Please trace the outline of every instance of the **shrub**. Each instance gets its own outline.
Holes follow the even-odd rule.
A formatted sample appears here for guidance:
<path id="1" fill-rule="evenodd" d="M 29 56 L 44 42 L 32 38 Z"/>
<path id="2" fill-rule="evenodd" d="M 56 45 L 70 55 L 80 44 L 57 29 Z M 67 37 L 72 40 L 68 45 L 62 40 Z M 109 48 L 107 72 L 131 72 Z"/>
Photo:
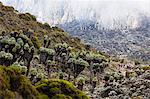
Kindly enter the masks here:
<path id="1" fill-rule="evenodd" d="M 150 66 L 144 66 L 140 68 L 144 70 L 147 71 L 145 70 L 150 70 Z"/>
<path id="2" fill-rule="evenodd" d="M 63 32 L 65 31 L 60 28 L 56 27 L 52 27 L 53 30 L 61 32 Z"/>
<path id="3" fill-rule="evenodd" d="M 13 59 L 13 55 L 11 53 L 7 53 L 3 51 L 1 51 L 0 54 L 0 59 L 12 60 Z"/>
<path id="4" fill-rule="evenodd" d="M 36 48 L 38 48 L 38 50 L 41 46 L 41 44 L 38 38 L 39 37 L 33 36 L 33 38 L 31 40 L 35 47 Z"/>
<path id="5" fill-rule="evenodd" d="M 82 59 L 83 58 L 78 58 L 80 59 L 76 60 L 76 64 L 79 64 L 83 66 L 89 66 L 88 62 Z"/>
<path id="6" fill-rule="evenodd" d="M 30 13 L 27 13 L 23 14 L 19 14 L 19 18 L 22 19 L 23 19 L 27 21 L 36 21 L 36 17 L 30 14 Z"/>
<path id="7" fill-rule="evenodd" d="M 49 97 L 48 96 L 43 94 L 39 94 L 37 98 L 40 99 L 49 99 Z"/>
<path id="8" fill-rule="evenodd" d="M 56 52 L 52 49 L 41 47 L 40 50 L 40 52 L 44 52 L 48 54 L 49 55 L 54 55 L 55 53 Z"/>
<path id="9" fill-rule="evenodd" d="M 30 74 L 33 75 L 37 75 L 37 71 L 36 68 L 31 68 L 30 70 Z"/>
<path id="10" fill-rule="evenodd" d="M 10 37 L 6 36 L 0 40 L 0 42 L 4 44 L 8 44 L 8 40 L 9 38 Z"/>
<path id="11" fill-rule="evenodd" d="M 70 49 L 69 45 L 66 43 L 59 43 L 55 45 L 55 48 L 65 48 L 65 49 L 69 48 Z"/>
<path id="12" fill-rule="evenodd" d="M 17 43 L 16 42 L 15 38 L 13 37 L 11 37 L 11 38 L 7 40 L 7 43 L 10 45 Z"/>
<path id="13" fill-rule="evenodd" d="M 2 11 L 13 11 L 15 9 L 13 7 L 7 6 L 2 6 Z"/>
<path id="14" fill-rule="evenodd" d="M 52 79 L 50 80 L 44 80 L 36 84 L 36 87 L 38 91 L 44 94 L 45 94 L 50 97 L 53 97 L 53 99 L 65 99 L 65 98 L 67 99 L 67 97 L 71 97 L 69 99 L 73 98 L 74 99 L 89 99 L 86 95 L 73 86 L 74 85 L 68 82 L 68 81 L 56 79 Z"/>
<path id="15" fill-rule="evenodd" d="M 12 51 L 15 52 L 19 49 L 21 48 L 20 44 L 16 43 L 14 49 L 13 47 Z"/>
<path id="16" fill-rule="evenodd" d="M 128 78 L 136 77 L 135 76 L 135 72 L 131 71 L 126 71 L 125 77 L 126 76 Z"/>
<path id="17" fill-rule="evenodd" d="M 137 60 L 135 60 L 135 65 L 139 65 L 141 63 Z"/>
<path id="18" fill-rule="evenodd" d="M 69 96 L 65 96 L 64 94 L 56 94 L 56 95 L 51 98 L 54 99 L 73 99 Z"/>
<path id="19" fill-rule="evenodd" d="M 92 60 L 94 62 L 98 63 L 102 63 L 103 61 L 106 62 L 107 62 L 107 61 L 106 57 L 99 54 L 96 54 L 92 52 L 91 52 L 87 54 L 86 55 L 86 59 L 88 60 Z"/>
<path id="20" fill-rule="evenodd" d="M 20 46 L 23 46 L 24 44 L 23 40 L 20 38 L 18 38 L 17 41 L 18 44 L 20 44 Z"/>
<path id="21" fill-rule="evenodd" d="M 29 50 L 29 46 L 27 42 L 24 46 L 25 51 L 26 50 Z"/>
<path id="22" fill-rule="evenodd" d="M 35 88 L 35 87 L 31 85 L 30 81 L 24 76 L 20 74 L 20 70 L 17 66 L 13 66 L 7 67 L 0 66 L 0 90 L 1 88 L 0 93 L 0 98 L 13 99 L 15 99 L 15 95 L 14 91 L 15 92 L 21 95 L 23 99 L 28 99 L 35 98 L 37 97 L 39 93 L 38 92 Z"/>
<path id="23" fill-rule="evenodd" d="M 47 23 L 42 24 L 45 26 L 43 27 L 50 28 L 51 28 L 49 24 Z"/>
<path id="24" fill-rule="evenodd" d="M 119 80 L 122 80 L 124 77 L 122 74 L 116 71 L 109 71 L 108 73 L 107 71 L 104 77 L 104 80 L 108 81 L 109 79 L 110 81 L 117 80 L 115 81 Z M 128 77 L 128 74 L 127 75 Z"/>
<path id="25" fill-rule="evenodd" d="M 27 35 L 21 34 L 18 36 L 24 41 L 22 42 L 27 43 L 31 46 L 33 46 L 33 44 L 31 40 L 32 39 L 29 39 Z"/>
<path id="26" fill-rule="evenodd" d="M 82 91 L 83 89 L 83 87 L 85 83 L 85 78 L 81 77 L 79 77 L 77 83 L 78 86 L 76 87 Z"/>

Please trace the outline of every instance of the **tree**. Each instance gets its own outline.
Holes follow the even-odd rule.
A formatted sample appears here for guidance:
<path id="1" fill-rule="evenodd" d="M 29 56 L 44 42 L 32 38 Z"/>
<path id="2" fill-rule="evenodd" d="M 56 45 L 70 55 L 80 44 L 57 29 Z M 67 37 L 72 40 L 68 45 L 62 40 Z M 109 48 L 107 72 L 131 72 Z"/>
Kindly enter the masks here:
<path id="1" fill-rule="evenodd" d="M 55 45 L 55 48 L 54 48 L 57 53 L 56 52 L 56 57 L 59 57 L 62 53 L 66 53 L 66 55 L 69 55 L 71 48 L 72 47 L 69 47 L 67 43 L 59 43 Z"/>
<path id="2" fill-rule="evenodd" d="M 13 61 L 13 55 L 11 53 L 7 53 L 3 51 L 1 51 L 0 54 L 0 64 L 7 66 L 9 66 L 13 63 L 12 59 Z"/>
<path id="3" fill-rule="evenodd" d="M 86 66 L 89 66 L 88 62 L 87 62 L 80 58 L 76 59 L 77 58 L 70 58 L 68 61 L 68 66 L 71 71 L 72 71 L 74 77 L 74 81 L 76 77 L 84 70 Z"/>
<path id="4" fill-rule="evenodd" d="M 30 80 L 30 81 L 34 81 L 33 80 L 37 74 L 37 72 L 36 68 L 31 68 L 30 73 L 30 77 L 31 75 Z"/>
<path id="5" fill-rule="evenodd" d="M 82 91 L 83 89 L 83 87 L 85 83 L 85 78 L 83 77 L 79 77 L 77 85 L 78 85 L 77 88 Z"/>
<path id="6" fill-rule="evenodd" d="M 99 72 L 103 70 L 103 66 L 101 64 L 103 61 L 106 62 L 105 57 L 101 56 L 100 54 L 96 54 L 92 52 L 88 52 L 86 55 L 85 60 L 90 64 L 89 68 L 90 72 L 90 82 L 92 85 L 92 78 L 95 76 L 93 75 L 97 73 L 95 72 Z"/>
<path id="7" fill-rule="evenodd" d="M 33 57 L 34 53 L 34 46 L 30 47 L 29 46 L 27 43 L 24 45 L 24 62 L 26 59 L 27 63 L 27 74 L 25 75 L 28 75 L 30 70 L 29 71 L 30 67 L 30 63 Z"/>
<path id="8" fill-rule="evenodd" d="M 51 72 L 53 68 L 54 65 L 55 67 L 55 61 L 48 60 L 46 65 L 48 76 L 48 78 L 51 78 Z"/>
<path id="9" fill-rule="evenodd" d="M 46 61 L 49 60 L 53 60 L 53 57 L 55 53 L 56 52 L 52 49 L 41 47 L 40 50 L 40 63 L 42 63 L 46 65 Z"/>

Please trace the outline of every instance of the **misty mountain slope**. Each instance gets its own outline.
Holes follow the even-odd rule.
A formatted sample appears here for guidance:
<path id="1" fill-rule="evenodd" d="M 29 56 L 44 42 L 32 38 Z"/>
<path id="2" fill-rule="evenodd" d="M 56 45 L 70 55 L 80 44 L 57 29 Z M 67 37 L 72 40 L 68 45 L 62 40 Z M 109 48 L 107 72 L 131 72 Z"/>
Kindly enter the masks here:
<path id="1" fill-rule="evenodd" d="M 123 54 L 147 61 L 149 61 L 150 57 L 150 44 L 149 46 L 150 40 L 150 5 L 150 1 L 148 0 L 142 0 L 136 1 L 138 0 L 133 0 L 129 2 L 128 0 L 110 0 L 106 1 L 100 0 L 94 0 L 96 1 L 89 0 L 83 1 L 85 0 L 79 0 L 75 1 L 71 0 L 35 0 L 0 0 L 1 1 L 5 4 L 14 6 L 15 8 L 21 12 L 29 12 L 35 15 L 36 16 L 38 21 L 50 23 L 48 24 L 52 25 L 56 25 L 62 28 L 68 32 L 72 34 L 71 35 L 80 37 L 84 42 L 89 43 L 93 46 L 110 54 Z"/>
<path id="2" fill-rule="evenodd" d="M 134 61 L 121 57 L 115 57 L 107 55 L 89 46 L 84 44 L 79 38 L 72 37 L 65 32 L 60 28 L 56 27 L 52 27 L 47 24 L 43 24 L 36 21 L 36 17 L 29 13 L 20 13 L 11 6 L 5 6 L 0 2 L 0 69 L 0 99 L 8 98 L 9 99 L 58 99 L 103 99 L 107 98 L 112 99 L 150 99 L 150 65 L 148 64 L 139 63 L 139 61 Z M 146 47 L 142 44 L 149 39 L 149 24 L 145 25 L 141 28 L 132 29 L 128 30 L 126 29 L 122 30 L 118 29 L 112 30 L 104 28 L 100 28 L 94 20 L 87 20 L 81 21 L 73 20 L 72 22 L 60 24 L 58 25 L 72 31 L 72 35 L 83 34 L 84 38 L 89 41 L 86 42 L 92 42 L 94 46 L 98 47 L 96 44 L 98 39 L 102 39 L 104 40 L 99 42 L 116 42 L 118 38 L 118 43 L 113 44 L 116 48 L 120 48 L 119 44 L 121 44 L 127 41 L 133 42 L 136 47 L 129 44 L 124 44 L 125 48 L 132 46 L 135 50 L 139 50 L 141 47 L 138 46 Z M 111 49 L 113 48 L 109 44 L 105 44 L 104 43 L 105 47 L 104 51 L 107 51 L 106 48 Z M 138 44 L 135 43 L 138 38 Z M 149 42 L 145 43 L 149 45 Z M 140 35 L 143 34 L 143 37 Z"/>
<path id="3" fill-rule="evenodd" d="M 92 46 L 105 52 L 110 54 L 123 55 L 127 55 L 135 59 L 140 59 L 145 61 L 149 61 L 150 57 L 150 27 L 144 28 L 141 27 L 141 28 L 129 30 L 99 30 L 95 27 L 91 27 L 94 25 L 92 24 L 88 25 L 81 28 L 79 24 L 77 26 L 77 22 L 75 25 L 72 23 L 71 23 L 67 25 L 63 25 L 65 29 L 68 32 L 72 33 L 73 36 L 77 36 L 81 38 L 84 42 L 91 44 Z"/>

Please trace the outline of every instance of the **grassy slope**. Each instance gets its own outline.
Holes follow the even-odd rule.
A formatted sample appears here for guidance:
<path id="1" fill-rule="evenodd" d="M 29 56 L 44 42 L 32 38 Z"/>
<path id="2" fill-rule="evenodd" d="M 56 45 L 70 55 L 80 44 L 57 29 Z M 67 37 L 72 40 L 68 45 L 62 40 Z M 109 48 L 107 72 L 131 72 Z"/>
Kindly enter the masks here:
<path id="1" fill-rule="evenodd" d="M 44 34 L 46 34 L 51 37 L 52 41 L 52 45 L 55 45 L 57 43 L 65 42 L 71 46 L 73 46 L 78 49 L 84 49 L 85 45 L 81 43 L 79 39 L 77 38 L 71 37 L 61 29 L 57 28 L 52 28 L 47 24 L 43 24 L 36 21 L 35 17 L 29 14 L 23 14 L 17 13 L 19 12 L 13 9 L 15 8 L 11 7 L 2 5 L 2 3 L 0 3 L 0 33 L 5 30 L 6 31 L 8 32 L 13 31 L 25 30 L 29 29 L 30 31 L 30 29 L 35 31 L 35 35 L 37 35 L 37 36 L 41 41 L 41 36 L 42 38 Z"/>
<path id="2" fill-rule="evenodd" d="M 6 31 L 6 33 L 10 33 L 12 31 L 29 30 L 33 30 L 34 32 L 34 36 L 37 36 L 38 38 L 41 42 L 43 41 L 43 37 L 45 34 L 51 37 L 52 46 L 58 43 L 62 43 L 65 42 L 71 46 L 72 46 L 77 50 L 85 49 L 85 45 L 80 42 L 80 39 L 71 37 L 65 32 L 61 29 L 57 28 L 56 27 L 52 28 L 47 24 L 43 24 L 36 21 L 35 17 L 29 14 L 21 14 L 16 11 L 13 7 L 5 6 L 1 3 L 0 4 L 0 33 L 2 33 L 2 31 Z M 35 86 L 33 86 L 29 80 L 24 76 L 20 74 L 16 68 L 14 68 L 14 69 L 10 67 L 6 68 L 7 67 L 0 66 L 0 98 L 6 97 L 4 98 L 8 99 L 19 98 L 19 99 L 24 98 L 34 98 L 39 99 L 37 98 L 43 99 L 43 97 L 47 98 L 47 96 L 43 95 L 40 94 L 38 90 L 36 90 Z M 75 92 L 77 91 L 78 94 L 83 94 L 85 98 L 86 99 L 88 98 L 81 92 L 74 87 L 69 87 L 68 90 L 71 90 Z M 54 99 L 59 97 L 60 99 L 62 96 L 62 94 L 63 94 L 63 97 L 65 97 L 63 93 L 60 93 L 61 94 L 56 94 L 55 98 Z M 70 84 L 67 81 L 63 83 Z M 81 97 L 83 96 L 81 95 L 80 95 Z"/>
<path id="3" fill-rule="evenodd" d="M 8 34 L 9 33 L 12 31 L 16 31 L 29 29 L 34 30 L 34 35 L 38 37 L 41 42 L 43 41 L 43 35 L 46 34 L 50 37 L 51 37 L 52 46 L 56 44 L 57 43 L 65 42 L 71 46 L 75 47 L 75 50 L 79 50 L 84 49 L 86 48 L 86 44 L 85 46 L 81 41 L 80 43 L 80 39 L 72 37 L 69 36 L 68 33 L 67 33 L 62 30 L 58 28 L 52 28 L 47 24 L 43 24 L 36 21 L 35 17 L 29 14 L 20 14 L 11 7 L 5 6 L 4 7 L 1 3 L 0 6 L 0 33 L 5 30 Z M 9 76 L 6 71 L 9 71 L 14 72 L 8 68 L 9 69 L 1 69 L 1 66 L 0 69 L 0 89 L 2 85 L 2 87 L 5 87 L 3 91 L 6 91 L 5 94 L 9 98 L 12 96 L 14 96 L 13 89 L 11 89 L 10 85 L 10 80 L 9 80 L 7 80 L 7 75 L 9 79 L 11 78 L 11 76 L 15 78 L 16 80 L 16 78 L 22 80 L 20 81 L 25 80 L 27 86 L 25 89 L 29 89 L 27 87 L 30 87 L 29 90 L 27 90 L 31 92 L 31 93 L 35 93 L 35 96 L 39 95 L 39 92 L 36 90 L 35 90 L 34 86 L 31 85 L 29 81 L 28 83 L 28 79 L 23 76 L 16 75 L 16 74 Z M 114 60 L 110 58 L 111 62 L 110 60 L 109 65 L 112 65 L 113 67 L 113 63 L 116 63 L 115 66 L 117 66 L 117 64 L 120 64 L 120 60 L 116 59 L 117 60 Z M 38 89 L 40 92 L 43 87 L 41 84 L 39 88 L 38 86 Z M 19 90 L 16 89 L 15 91 L 18 93 L 19 93 L 21 89 Z M 55 99 L 59 96 L 63 97 L 64 96 L 58 95 Z M 9 81 L 5 83 L 8 85 L 3 84 L 6 82 L 4 81 Z M 3 93 L 0 92 L 0 97 Z M 56 82 L 55 80 L 54 82 Z M 31 91 L 35 91 L 33 92 Z M 8 90 L 5 90 L 6 89 Z"/>

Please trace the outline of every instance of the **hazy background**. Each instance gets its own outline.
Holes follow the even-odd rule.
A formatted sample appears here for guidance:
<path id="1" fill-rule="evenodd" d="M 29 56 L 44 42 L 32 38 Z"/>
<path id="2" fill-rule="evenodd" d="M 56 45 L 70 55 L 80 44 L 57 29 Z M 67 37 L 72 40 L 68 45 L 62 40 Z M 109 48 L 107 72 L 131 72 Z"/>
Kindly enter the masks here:
<path id="1" fill-rule="evenodd" d="M 142 20 L 143 17 L 150 17 L 150 0 L 0 0 L 1 1 L 6 5 L 10 5 L 16 7 L 14 8 L 18 10 L 21 12 L 29 12 L 37 16 L 38 20 L 43 22 L 47 22 L 52 25 L 61 24 L 75 20 L 81 21 L 82 22 L 84 20 L 91 20 L 96 22 L 101 26 L 108 28 L 118 28 L 122 26 L 128 26 L 133 28 L 138 26 Z"/>

